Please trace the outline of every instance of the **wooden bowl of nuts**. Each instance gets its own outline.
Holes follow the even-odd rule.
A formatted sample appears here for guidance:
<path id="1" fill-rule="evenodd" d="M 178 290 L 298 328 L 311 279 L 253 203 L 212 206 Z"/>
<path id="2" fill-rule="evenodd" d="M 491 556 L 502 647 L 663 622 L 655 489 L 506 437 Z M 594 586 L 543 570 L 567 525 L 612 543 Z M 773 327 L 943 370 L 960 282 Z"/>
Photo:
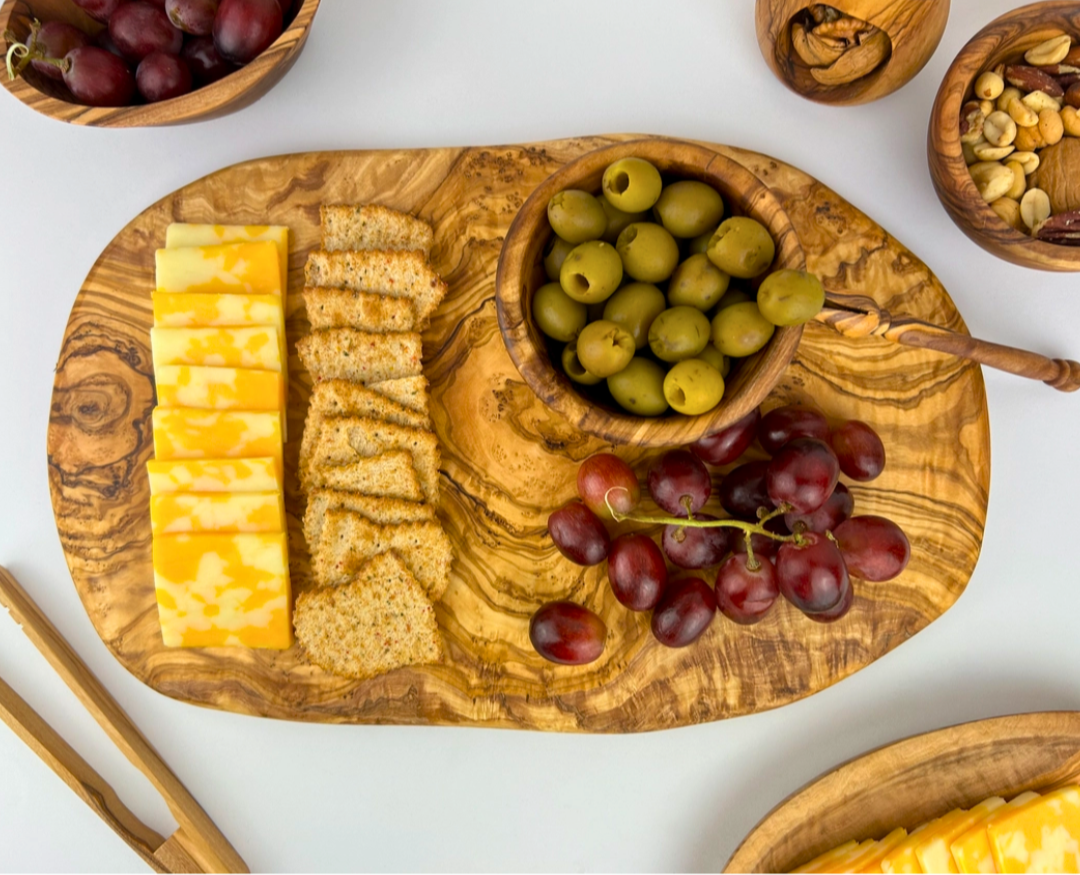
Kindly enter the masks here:
<path id="1" fill-rule="evenodd" d="M 1058 271 L 1080 271 L 1080 2 L 1040 2 L 1009 12 L 983 28 L 961 51 L 947 73 L 936 98 L 928 132 L 928 158 L 932 179 L 940 200 L 957 226 L 981 247 L 1013 263 L 1038 269 Z"/>
<path id="2" fill-rule="evenodd" d="M 763 56 L 778 79 L 799 95 L 818 102 L 836 105 L 851 105 L 872 102 L 899 89 L 918 74 L 936 50 L 948 20 L 951 0 L 839 0 L 826 4 L 795 0 L 757 0 L 756 11 L 757 37 Z"/>

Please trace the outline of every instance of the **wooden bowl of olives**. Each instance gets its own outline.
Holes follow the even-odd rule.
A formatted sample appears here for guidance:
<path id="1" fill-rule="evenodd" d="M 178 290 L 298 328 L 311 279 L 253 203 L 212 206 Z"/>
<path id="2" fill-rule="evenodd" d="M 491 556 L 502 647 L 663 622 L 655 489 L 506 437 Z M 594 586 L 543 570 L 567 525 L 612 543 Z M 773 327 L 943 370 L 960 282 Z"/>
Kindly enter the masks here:
<path id="1" fill-rule="evenodd" d="M 499 260 L 496 281 L 497 316 L 507 350 L 526 383 L 542 401 L 584 431 L 613 444 L 668 446 L 690 443 L 739 420 L 765 399 L 793 357 L 805 323 L 823 305 L 824 292 L 816 278 L 803 272 L 806 258 L 788 217 L 770 189 L 737 161 L 693 143 L 651 137 L 614 145 L 585 154 L 550 176 L 527 199 L 509 228 Z M 804 285 L 812 285 L 805 314 L 792 316 L 792 302 L 806 299 Z"/>

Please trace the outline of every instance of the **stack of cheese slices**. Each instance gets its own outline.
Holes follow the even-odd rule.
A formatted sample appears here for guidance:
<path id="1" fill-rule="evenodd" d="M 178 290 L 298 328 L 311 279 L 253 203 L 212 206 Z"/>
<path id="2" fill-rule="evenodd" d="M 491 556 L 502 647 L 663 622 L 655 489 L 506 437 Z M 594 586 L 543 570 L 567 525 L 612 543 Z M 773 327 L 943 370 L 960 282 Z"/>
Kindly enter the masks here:
<path id="1" fill-rule="evenodd" d="M 300 594 L 295 611 L 295 631 L 309 659 L 339 676 L 365 679 L 402 666 L 437 662 L 442 652 L 433 606 L 447 588 L 453 549 L 437 518 L 440 454 L 429 416 L 427 382 L 422 373 L 420 333 L 444 297 L 446 285 L 428 264 L 433 235 L 428 224 L 383 206 L 323 206 L 321 211 L 323 249 L 311 254 L 306 266 L 304 301 L 313 332 L 297 343 L 299 356 L 313 378 L 313 390 L 301 445 L 299 467 L 301 487 L 308 497 L 303 529 L 312 557 L 313 575 L 318 589 Z"/>
<path id="2" fill-rule="evenodd" d="M 287 389 L 283 296 L 287 285 L 288 228 L 275 226 L 170 225 L 165 248 L 157 251 L 151 339 L 158 405 L 153 412 L 154 460 L 148 462 L 155 584 L 164 644 L 191 647 L 235 645 L 284 649 L 292 645 L 291 600 L 283 494 L 283 446 Z"/>

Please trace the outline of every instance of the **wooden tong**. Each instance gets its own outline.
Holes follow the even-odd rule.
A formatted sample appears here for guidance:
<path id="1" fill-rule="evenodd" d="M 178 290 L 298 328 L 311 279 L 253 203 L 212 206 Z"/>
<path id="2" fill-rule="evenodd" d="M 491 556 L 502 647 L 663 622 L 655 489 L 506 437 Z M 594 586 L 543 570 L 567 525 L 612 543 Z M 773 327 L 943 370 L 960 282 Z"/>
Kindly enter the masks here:
<path id="1" fill-rule="evenodd" d="M 147 777 L 166 802 L 180 827 L 166 840 L 142 823 L 120 800 L 104 779 L 1 679 L 0 684 L 0 716 L 154 871 L 185 873 L 216 872 L 247 873 L 249 869 L 221 832 L 98 680 L 7 570 L 0 566 L 0 603 L 9 610 L 14 619 L 123 753 Z"/>

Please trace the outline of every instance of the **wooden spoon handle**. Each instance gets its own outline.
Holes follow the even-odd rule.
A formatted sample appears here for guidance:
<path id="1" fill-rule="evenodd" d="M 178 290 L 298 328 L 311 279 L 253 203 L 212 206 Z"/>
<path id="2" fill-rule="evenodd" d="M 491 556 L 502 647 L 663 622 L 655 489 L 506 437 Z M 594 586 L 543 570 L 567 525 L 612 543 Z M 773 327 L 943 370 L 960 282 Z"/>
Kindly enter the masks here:
<path id="1" fill-rule="evenodd" d="M 1080 388 L 1080 363 L 1071 360 L 1054 359 L 1035 353 L 977 339 L 904 315 L 894 316 L 866 296 L 829 294 L 824 308 L 815 320 L 828 325 L 842 335 L 853 338 L 877 336 L 899 344 L 930 349 L 969 360 L 1024 377 L 1040 380 L 1060 391 L 1071 392 Z"/>

